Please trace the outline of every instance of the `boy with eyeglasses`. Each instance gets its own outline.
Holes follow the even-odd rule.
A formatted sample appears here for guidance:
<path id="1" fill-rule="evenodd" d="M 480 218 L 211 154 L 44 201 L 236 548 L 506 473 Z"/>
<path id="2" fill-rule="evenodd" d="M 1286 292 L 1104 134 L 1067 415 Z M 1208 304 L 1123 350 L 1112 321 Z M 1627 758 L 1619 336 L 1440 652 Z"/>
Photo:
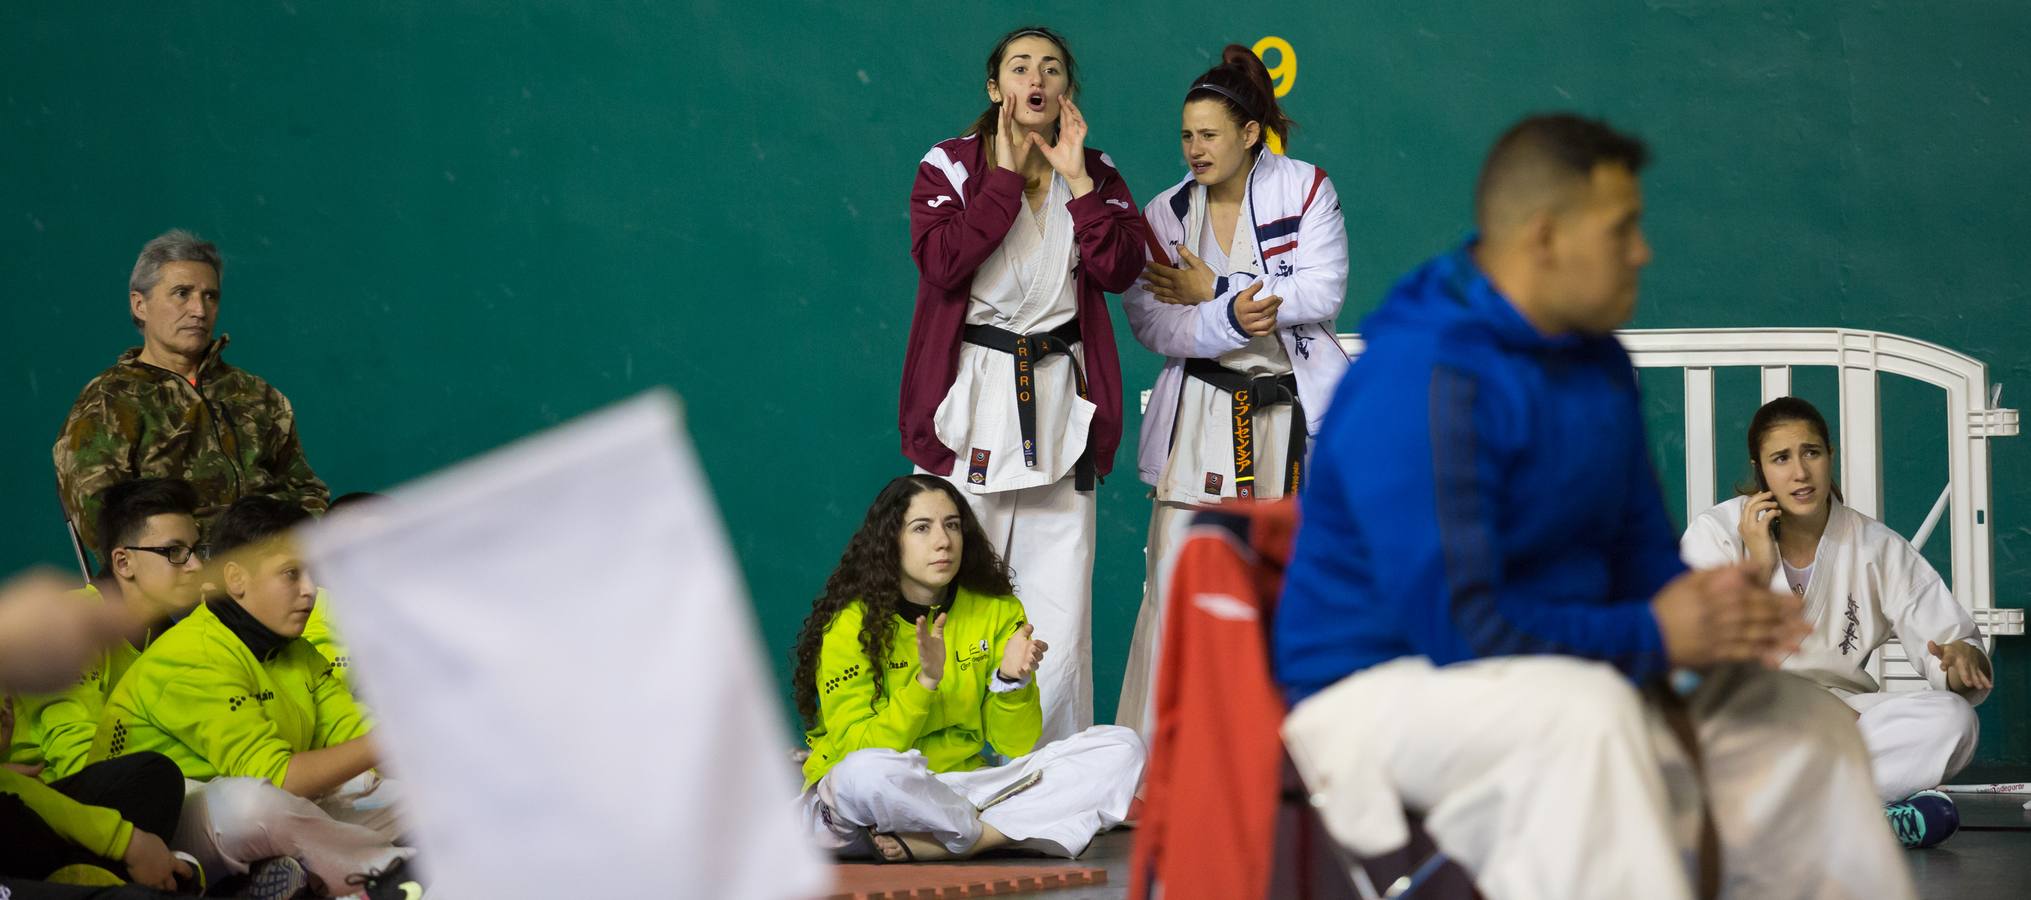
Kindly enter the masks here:
<path id="1" fill-rule="evenodd" d="M 394 845 L 400 833 L 398 787 L 372 771 L 380 760 L 369 733 L 371 725 L 334 673 L 334 665 L 301 637 L 317 598 L 317 588 L 288 534 L 311 518 L 294 503 L 267 497 L 246 497 L 234 502 L 214 524 L 210 579 L 222 589 L 147 648 L 108 698 L 90 755 L 96 760 L 154 751 L 170 757 L 193 784 L 184 811 L 179 844 L 215 872 L 242 873 L 256 860 L 287 859 L 320 882 L 321 893 L 337 896 L 357 884 L 369 898 L 419 896 L 422 888 L 406 871 L 411 850 Z"/>
<path id="2" fill-rule="evenodd" d="M 178 875 L 191 876 L 190 868 L 169 853 L 184 798 L 184 783 L 173 762 L 157 753 L 142 754 L 85 765 L 106 697 L 159 629 L 197 604 L 203 560 L 197 551 L 196 492 L 185 482 L 172 479 L 141 479 L 114 485 L 100 498 L 100 558 L 106 562 L 99 583 L 73 592 L 76 601 L 117 605 L 132 630 L 102 654 L 73 686 L 61 692 L 4 699 L 0 704 L 0 746 L 6 746 L 6 768 L 0 772 L 0 826 L 11 837 L 0 849 L 0 876 L 78 880 L 110 877 L 171 890 Z"/>
<path id="3" fill-rule="evenodd" d="M 99 559 L 105 561 L 97 583 L 73 592 L 80 601 L 122 605 L 135 628 L 124 641 L 111 646 L 74 686 L 60 693 L 18 698 L 16 705 L 17 731 L 6 761 L 26 767 L 40 766 L 44 782 L 68 777 L 84 767 L 106 697 L 156 633 L 194 608 L 200 599 L 202 560 L 194 514 L 198 502 L 194 488 L 180 479 L 148 479 L 126 481 L 108 489 L 101 500 Z"/>

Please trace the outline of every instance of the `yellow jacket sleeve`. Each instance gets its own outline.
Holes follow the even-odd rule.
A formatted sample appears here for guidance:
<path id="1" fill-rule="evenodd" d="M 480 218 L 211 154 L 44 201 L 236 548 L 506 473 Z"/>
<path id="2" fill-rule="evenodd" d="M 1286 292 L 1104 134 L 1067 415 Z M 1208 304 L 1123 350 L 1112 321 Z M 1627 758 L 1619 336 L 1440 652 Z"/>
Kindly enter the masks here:
<path id="1" fill-rule="evenodd" d="M 313 748 L 321 749 L 336 745 L 368 733 L 371 729 L 371 725 L 348 689 L 338 675 L 336 665 L 324 659 L 322 655 L 312 651 L 322 666 L 312 681 L 311 688 L 317 723 Z"/>
<path id="2" fill-rule="evenodd" d="M 21 722 L 18 726 L 37 739 L 46 768 L 42 775 L 45 780 L 51 781 L 72 775 L 84 767 L 97 731 L 99 717 L 104 705 L 98 682 L 81 682 L 63 693 L 20 698 Z"/>
<path id="3" fill-rule="evenodd" d="M 317 593 L 316 602 L 301 637 L 333 664 L 333 673 L 341 684 L 350 690 L 350 659 L 345 645 L 330 624 L 330 602 L 328 593 L 321 587 Z"/>
<path id="4" fill-rule="evenodd" d="M 190 666 L 163 681 L 157 701 L 148 706 L 148 715 L 155 725 L 191 749 L 222 776 L 245 776 L 265 779 L 280 787 L 294 750 L 265 711 L 259 696 L 263 690 L 256 679 L 228 661 L 224 664 Z M 242 698 L 237 704 L 223 698 Z"/>
<path id="5" fill-rule="evenodd" d="M 120 860 L 126 852 L 134 829 L 116 810 L 83 804 L 32 778 L 0 767 L 0 794 L 15 795 L 57 833 L 74 844 L 107 859 Z"/>
<path id="6" fill-rule="evenodd" d="M 876 747 L 900 751 L 909 750 L 921 736 L 935 696 L 914 678 L 915 664 L 910 667 L 911 675 L 900 687 L 875 701 L 875 679 L 884 676 L 888 667 L 870 662 L 860 642 L 862 607 L 855 605 L 839 612 L 828 626 L 821 646 L 816 675 L 818 682 L 819 717 L 837 759 L 857 750 Z M 891 646 L 891 659 L 915 657 L 913 643 L 907 649 Z M 898 628 L 894 641 L 915 640 Z"/>
<path id="7" fill-rule="evenodd" d="M 1026 684 L 1013 691 L 997 692 L 989 691 L 983 703 L 982 715 L 985 738 L 997 753 L 1012 759 L 1032 753 L 1041 735 L 1041 698 L 1039 688 L 1033 673 Z M 995 669 L 989 674 L 990 681 L 999 678 L 1000 654 L 1010 638 L 1027 620 L 1020 604 L 1010 599 L 997 608 L 1002 611 L 992 639 L 995 655 Z"/>

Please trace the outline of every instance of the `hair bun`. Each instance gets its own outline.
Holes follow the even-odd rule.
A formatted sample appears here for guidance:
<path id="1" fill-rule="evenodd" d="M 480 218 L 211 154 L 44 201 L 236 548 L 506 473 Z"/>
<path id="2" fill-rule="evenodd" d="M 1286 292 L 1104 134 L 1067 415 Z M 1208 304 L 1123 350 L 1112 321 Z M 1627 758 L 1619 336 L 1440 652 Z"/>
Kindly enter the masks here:
<path id="1" fill-rule="evenodd" d="M 1239 124 L 1251 120 L 1259 121 L 1265 130 L 1287 141 L 1294 124 L 1283 111 L 1277 99 L 1274 84 L 1265 65 L 1250 47 L 1238 44 L 1227 44 L 1222 51 L 1222 62 L 1195 79 L 1187 94 L 1189 100 L 1195 92 L 1205 91 L 1210 95 L 1219 95 Z"/>
<path id="2" fill-rule="evenodd" d="M 1265 65 L 1251 48 L 1238 44 L 1229 44 L 1222 50 L 1223 66 L 1233 69 L 1242 76 L 1242 82 L 1247 85 L 1255 95 L 1252 105 L 1264 115 L 1273 111 L 1275 104 L 1274 88 Z"/>

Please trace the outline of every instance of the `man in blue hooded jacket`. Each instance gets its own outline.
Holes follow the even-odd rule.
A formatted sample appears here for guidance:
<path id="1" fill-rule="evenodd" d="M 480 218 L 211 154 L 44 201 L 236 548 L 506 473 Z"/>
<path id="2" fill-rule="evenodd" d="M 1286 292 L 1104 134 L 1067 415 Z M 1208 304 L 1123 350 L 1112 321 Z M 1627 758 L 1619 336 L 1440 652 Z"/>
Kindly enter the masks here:
<path id="1" fill-rule="evenodd" d="M 1363 856 L 1397 849 L 1405 838 L 1403 808 L 1421 813 L 1435 841 L 1491 897 L 1689 898 L 1696 895 L 1910 898 L 1910 878 L 1878 806 L 1852 714 L 1808 683 L 1771 670 L 1807 630 L 1796 599 L 1771 592 L 1737 568 L 1686 572 L 1647 452 L 1634 368 L 1612 332 L 1633 314 L 1639 273 L 1652 257 L 1641 227 L 1644 144 L 1597 121 L 1554 114 L 1517 123 L 1490 150 L 1475 196 L 1478 236 L 1407 275 L 1363 326 L 1367 348 L 1341 384 L 1320 433 L 1301 503 L 1304 517 L 1275 623 L 1276 674 L 1294 705 L 1284 736 L 1335 837 Z"/>

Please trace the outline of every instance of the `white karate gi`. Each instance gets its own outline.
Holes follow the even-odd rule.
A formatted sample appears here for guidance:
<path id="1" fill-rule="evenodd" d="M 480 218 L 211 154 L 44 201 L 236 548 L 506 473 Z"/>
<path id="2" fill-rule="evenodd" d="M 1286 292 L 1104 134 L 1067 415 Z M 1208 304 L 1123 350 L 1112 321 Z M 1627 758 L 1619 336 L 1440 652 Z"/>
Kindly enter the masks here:
<path id="1" fill-rule="evenodd" d="M 291 856 L 336 893 L 343 893 L 350 878 L 383 871 L 415 851 L 392 843 L 402 837 L 398 783 L 367 772 L 315 801 L 294 795 L 261 778 L 223 777 L 204 782 L 186 780 L 185 800 L 172 848 L 196 857 L 211 880 L 248 872 L 251 864 L 274 857 Z"/>
<path id="2" fill-rule="evenodd" d="M 1661 712 L 1678 698 L 1640 693 L 1617 669 L 1577 658 L 1539 655 L 1499 657 L 1434 668 L 1422 657 L 1403 658 L 1356 673 L 1299 703 L 1284 724 L 1284 739 L 1328 830 L 1338 842 L 1365 858 L 1396 850 L 1408 839 L 1404 807 L 1424 813 L 1424 827 L 1443 853 L 1466 869 L 1489 900 L 1690 900 L 1693 888 L 1702 799 L 1709 808 L 1720 843 L 1723 897 L 1900 900 L 1915 896 L 1904 859 L 1871 789 L 1867 757 L 1843 706 L 1804 678 L 1745 666 L 1716 670 L 1683 701 L 1700 749 L 1693 763 Z"/>
<path id="3" fill-rule="evenodd" d="M 1012 839 L 1008 847 L 1068 858 L 1080 856 L 1095 835 L 1123 821 L 1140 781 L 1145 755 L 1143 742 L 1132 730 L 1117 726 L 1095 726 L 1002 765 L 965 772 L 932 773 L 921 752 L 870 748 L 847 754 L 803 795 L 800 807 L 807 827 L 819 846 L 845 856 L 876 855 L 868 830 L 885 834 L 930 834 L 954 854 L 968 850 L 979 840 L 984 822 Z M 978 806 L 1034 771 L 1043 773 L 1037 784 L 982 812 Z"/>
<path id="4" fill-rule="evenodd" d="M 1096 529 L 1094 492 L 1076 490 L 1074 465 L 1085 452 L 1094 405 L 1079 395 L 1073 365 L 1084 366 L 1084 344 L 1074 346 L 1072 355 L 1051 354 L 1033 365 L 1036 467 L 1025 465 L 1012 359 L 1008 353 L 962 342 L 955 381 L 934 416 L 937 438 L 958 455 L 948 480 L 961 490 L 1009 569 L 1036 636 L 1052 647 L 1037 673 L 1043 706 L 1043 742 L 1069 737 L 1092 724 L 1091 598 Z M 966 324 L 989 325 L 1020 334 L 1044 333 L 1074 321 L 1076 313 L 1076 251 L 1066 182 L 1053 174 L 1049 195 L 1039 208 L 1024 203 L 1002 244 L 986 259 L 973 278 Z"/>
<path id="5" fill-rule="evenodd" d="M 1321 168 L 1265 152 L 1251 171 L 1229 246 L 1221 247 L 1206 217 L 1206 189 L 1189 177 L 1145 206 L 1145 218 L 1162 247 L 1181 241 L 1222 277 L 1219 296 L 1193 307 L 1162 303 L 1138 283 L 1122 296 L 1132 331 L 1145 346 L 1169 357 L 1154 386 L 1140 436 L 1138 467 L 1142 479 L 1153 486 L 1153 508 L 1146 546 L 1146 575 L 1116 719 L 1148 737 L 1155 732 L 1155 690 L 1168 574 L 1196 506 L 1236 498 L 1231 395 L 1183 372 L 1186 359 L 1211 358 L 1227 369 L 1254 375 L 1295 374 L 1308 422 L 1294 422 L 1292 405 L 1258 406 L 1252 415 L 1255 499 L 1268 500 L 1283 497 L 1291 427 L 1315 433 L 1348 362 L 1333 334 L 1348 275 L 1346 234 L 1336 189 Z M 1280 296 L 1277 331 L 1256 338 L 1235 330 L 1227 311 L 1235 294 L 1260 281 L 1259 296 Z"/>
<path id="6" fill-rule="evenodd" d="M 1980 732 L 1973 708 L 1987 697 L 1987 689 L 1964 697 L 1949 691 L 1940 662 L 1926 651 L 1927 642 L 1965 642 L 1980 648 L 1978 632 L 1966 609 L 1955 600 L 1938 574 L 1907 541 L 1883 524 L 1835 501 L 1818 548 L 1804 596 L 1805 614 L 1813 629 L 1798 651 L 1784 661 L 1783 668 L 1814 681 L 1844 700 L 1859 716 L 1858 725 L 1871 754 L 1879 796 L 1890 803 L 1941 783 L 1969 764 Z M 1687 565 L 1704 569 L 1747 559 L 1738 525 L 1747 497 L 1735 497 L 1694 516 L 1680 544 Z M 1894 635 L 1932 689 L 1885 693 L 1865 668 L 1866 661 Z M 1790 591 L 1781 565 L 1771 581 L 1774 590 Z"/>

